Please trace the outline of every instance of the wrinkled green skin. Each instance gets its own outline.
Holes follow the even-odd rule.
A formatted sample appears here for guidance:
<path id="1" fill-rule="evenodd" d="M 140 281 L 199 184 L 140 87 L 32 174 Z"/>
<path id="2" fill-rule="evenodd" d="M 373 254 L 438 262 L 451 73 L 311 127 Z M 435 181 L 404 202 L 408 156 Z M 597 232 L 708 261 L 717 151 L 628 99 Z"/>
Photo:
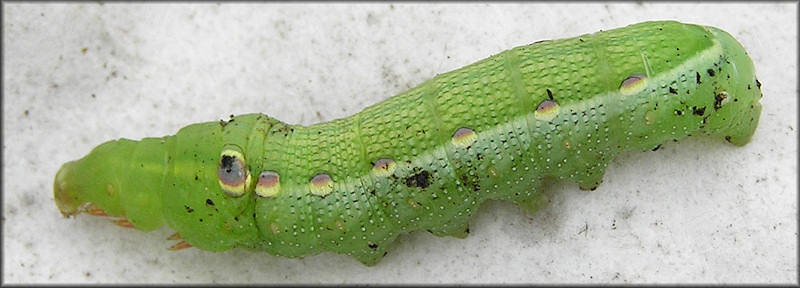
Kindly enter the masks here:
<path id="1" fill-rule="evenodd" d="M 566 39 L 540 42 L 508 50 L 463 68 L 439 75 L 408 91 L 367 108 L 354 116 L 309 126 L 289 125 L 262 114 L 239 115 L 228 121 L 200 123 L 184 127 L 176 135 L 132 141 L 125 139 L 103 143 L 82 159 L 64 164 L 55 178 L 55 200 L 63 215 L 78 215 L 89 201 L 112 215 L 125 217 L 140 230 L 152 230 L 166 223 L 194 247 L 215 252 L 239 247 L 292 258 L 329 251 L 351 255 L 367 265 L 376 265 L 396 236 L 416 230 L 426 230 L 438 236 L 466 237 L 469 218 L 486 199 L 510 200 L 532 213 L 547 202 L 537 187 L 547 177 L 575 180 L 582 189 L 595 189 L 601 182 L 607 163 L 621 151 L 653 149 L 662 143 L 692 135 L 713 135 L 738 146 L 746 144 L 756 129 L 761 109 L 761 94 L 752 63 L 741 45 L 726 32 L 714 28 L 671 22 L 646 22 L 623 28 Z M 281 189 L 278 197 L 264 198 L 253 194 L 253 184 L 243 197 L 232 198 L 221 191 L 217 176 L 221 148 L 228 143 L 240 146 L 253 179 L 264 169 L 279 173 Z M 329 173 L 335 184 L 333 192 L 323 198 L 309 193 L 309 180 L 317 173 Z M 619 92 L 622 81 L 632 74 L 648 75 L 646 89 L 626 97 Z M 476 141 L 467 147 L 455 146 L 450 139 L 460 126 L 475 130 Z M 375 160 L 388 157 L 398 164 L 389 178 L 371 174 Z M 552 120 L 535 116 L 538 104 L 551 96 L 560 108 Z M 726 102 L 718 99 L 727 92 Z"/>

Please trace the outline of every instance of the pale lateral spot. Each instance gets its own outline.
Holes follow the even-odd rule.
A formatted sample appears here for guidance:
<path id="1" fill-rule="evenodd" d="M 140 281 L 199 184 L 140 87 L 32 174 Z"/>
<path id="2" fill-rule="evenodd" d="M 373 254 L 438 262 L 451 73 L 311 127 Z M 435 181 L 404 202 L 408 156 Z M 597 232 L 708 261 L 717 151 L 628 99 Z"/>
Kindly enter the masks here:
<path id="1" fill-rule="evenodd" d="M 624 95 L 629 95 L 634 94 L 640 92 L 646 88 L 647 84 L 647 76 L 640 74 L 632 74 L 622 81 L 620 88 L 620 92 Z"/>
<path id="2" fill-rule="evenodd" d="M 560 107 L 556 101 L 550 100 L 543 100 L 538 106 L 534 113 L 535 118 L 539 120 L 545 121 L 549 121 L 559 114 Z"/>
<path id="3" fill-rule="evenodd" d="M 487 169 L 487 174 L 488 176 L 493 178 L 495 177 L 499 177 L 499 173 L 497 169 L 493 166 L 489 166 Z"/>
<path id="4" fill-rule="evenodd" d="M 335 224 L 338 230 L 339 229 L 341 231 L 345 231 L 345 229 L 344 224 L 342 220 L 339 220 L 335 221 Z"/>
<path id="5" fill-rule="evenodd" d="M 652 110 L 648 110 L 645 114 L 645 118 L 644 118 L 646 126 L 647 125 L 649 125 L 653 123 L 655 116 L 655 112 Z"/>
<path id="6" fill-rule="evenodd" d="M 477 136 L 474 130 L 464 127 L 462 127 L 457 129 L 452 138 L 452 143 L 457 146 L 466 147 L 472 144 L 477 140 Z"/>
<path id="7" fill-rule="evenodd" d="M 270 224 L 270 229 L 273 234 L 276 235 L 280 233 L 280 227 L 277 223 L 273 222 L 271 223 Z"/>
<path id="8" fill-rule="evenodd" d="M 394 160 L 386 158 L 379 158 L 375 163 L 372 170 L 375 176 L 382 177 L 387 177 L 393 174 L 396 168 L 396 163 Z"/>
<path id="9" fill-rule="evenodd" d="M 333 181 L 328 174 L 321 173 L 314 176 L 310 181 L 310 190 L 312 194 L 323 197 L 329 195 L 333 190 Z"/>
<path id="10" fill-rule="evenodd" d="M 280 191 L 280 181 L 278 173 L 273 171 L 265 171 L 260 172 L 256 186 L 255 190 L 255 194 L 261 197 L 267 198 L 270 197 L 274 197 L 278 195 Z"/>
<path id="11" fill-rule="evenodd" d="M 116 189 L 114 187 L 111 183 L 107 183 L 106 187 L 106 191 L 107 195 L 112 196 L 116 195 L 115 194 Z"/>
<path id="12" fill-rule="evenodd" d="M 423 207 L 415 200 L 416 199 L 410 198 L 407 201 L 408 205 L 413 208 L 415 209 L 419 209 Z"/>

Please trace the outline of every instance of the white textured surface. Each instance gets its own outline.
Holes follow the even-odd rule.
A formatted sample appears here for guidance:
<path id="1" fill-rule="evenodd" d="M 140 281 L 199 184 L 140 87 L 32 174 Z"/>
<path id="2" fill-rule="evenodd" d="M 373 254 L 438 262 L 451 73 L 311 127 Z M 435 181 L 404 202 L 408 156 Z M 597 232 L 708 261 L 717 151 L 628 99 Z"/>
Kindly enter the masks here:
<path id="1" fill-rule="evenodd" d="M 89 282 L 430 283 L 466 282 L 607 283 L 689 282 L 694 283 L 797 283 L 797 4 L 527 4 L 334 4 L 103 4 L 87 3 L 77 4 L 3 4 L 3 282 Z M 572 182 L 548 183 L 553 202 L 545 210 L 529 216 L 508 202 L 487 202 L 472 220 L 472 233 L 467 239 L 437 238 L 423 231 L 400 237 L 379 265 L 368 269 L 351 257 L 328 253 L 297 260 L 238 250 L 216 253 L 192 249 L 168 253 L 169 228 L 149 233 L 117 228 L 101 218 L 62 219 L 53 202 L 51 182 L 60 164 L 84 156 L 93 147 L 110 139 L 170 135 L 185 125 L 225 118 L 230 114 L 262 112 L 290 123 L 309 124 L 347 116 L 433 77 L 513 47 L 540 40 L 564 38 L 661 18 L 720 27 L 742 42 L 754 60 L 764 95 L 761 123 L 751 143 L 741 148 L 702 137 L 667 144 L 656 152 L 623 154 L 609 165 L 604 182 L 595 192 L 580 191 Z"/>

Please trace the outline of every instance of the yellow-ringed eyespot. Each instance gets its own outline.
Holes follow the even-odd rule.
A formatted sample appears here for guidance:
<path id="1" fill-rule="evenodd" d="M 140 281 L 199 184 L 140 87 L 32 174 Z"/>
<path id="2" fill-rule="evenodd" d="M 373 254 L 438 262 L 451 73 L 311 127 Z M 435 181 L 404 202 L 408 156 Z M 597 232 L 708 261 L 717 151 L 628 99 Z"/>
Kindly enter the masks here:
<path id="1" fill-rule="evenodd" d="M 224 147 L 221 153 L 218 169 L 218 178 L 220 186 L 223 192 L 232 197 L 240 197 L 246 193 L 251 176 L 248 172 L 244 156 L 240 148 L 233 146 Z"/>

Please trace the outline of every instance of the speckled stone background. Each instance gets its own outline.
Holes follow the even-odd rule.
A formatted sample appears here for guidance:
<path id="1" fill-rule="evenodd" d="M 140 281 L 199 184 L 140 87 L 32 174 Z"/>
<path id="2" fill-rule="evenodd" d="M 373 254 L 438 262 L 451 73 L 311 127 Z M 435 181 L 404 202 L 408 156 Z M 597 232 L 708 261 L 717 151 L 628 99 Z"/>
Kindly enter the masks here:
<path id="1" fill-rule="evenodd" d="M 551 283 L 797 283 L 797 4 L 508 3 L 498 4 L 469 3 L 271 4 L 250 3 L 228 4 L 100 4 L 88 3 L 3 3 L 3 283 L 54 282 L 383 283 L 518 282 Z M 506 49 L 544 39 L 565 38 L 650 20 L 672 19 L 722 28 L 742 42 L 753 58 L 764 93 L 761 123 L 750 144 L 741 148 L 703 137 L 668 143 L 655 152 L 623 153 L 609 165 L 604 182 L 595 192 L 580 191 L 574 182 L 548 182 L 552 205 L 532 216 L 506 202 L 489 202 L 473 217 L 471 234 L 467 239 L 437 238 L 423 231 L 401 236 L 378 266 L 367 268 L 351 257 L 328 253 L 297 260 L 244 251 L 208 252 L 192 249 L 168 253 L 170 229 L 165 228 L 149 233 L 119 228 L 100 218 L 62 219 L 52 200 L 53 177 L 62 163 L 82 157 L 101 142 L 122 137 L 134 139 L 171 134 L 188 124 L 226 118 L 230 114 L 262 112 L 290 123 L 309 124 L 348 116 L 443 72 L 453 70 Z"/>

